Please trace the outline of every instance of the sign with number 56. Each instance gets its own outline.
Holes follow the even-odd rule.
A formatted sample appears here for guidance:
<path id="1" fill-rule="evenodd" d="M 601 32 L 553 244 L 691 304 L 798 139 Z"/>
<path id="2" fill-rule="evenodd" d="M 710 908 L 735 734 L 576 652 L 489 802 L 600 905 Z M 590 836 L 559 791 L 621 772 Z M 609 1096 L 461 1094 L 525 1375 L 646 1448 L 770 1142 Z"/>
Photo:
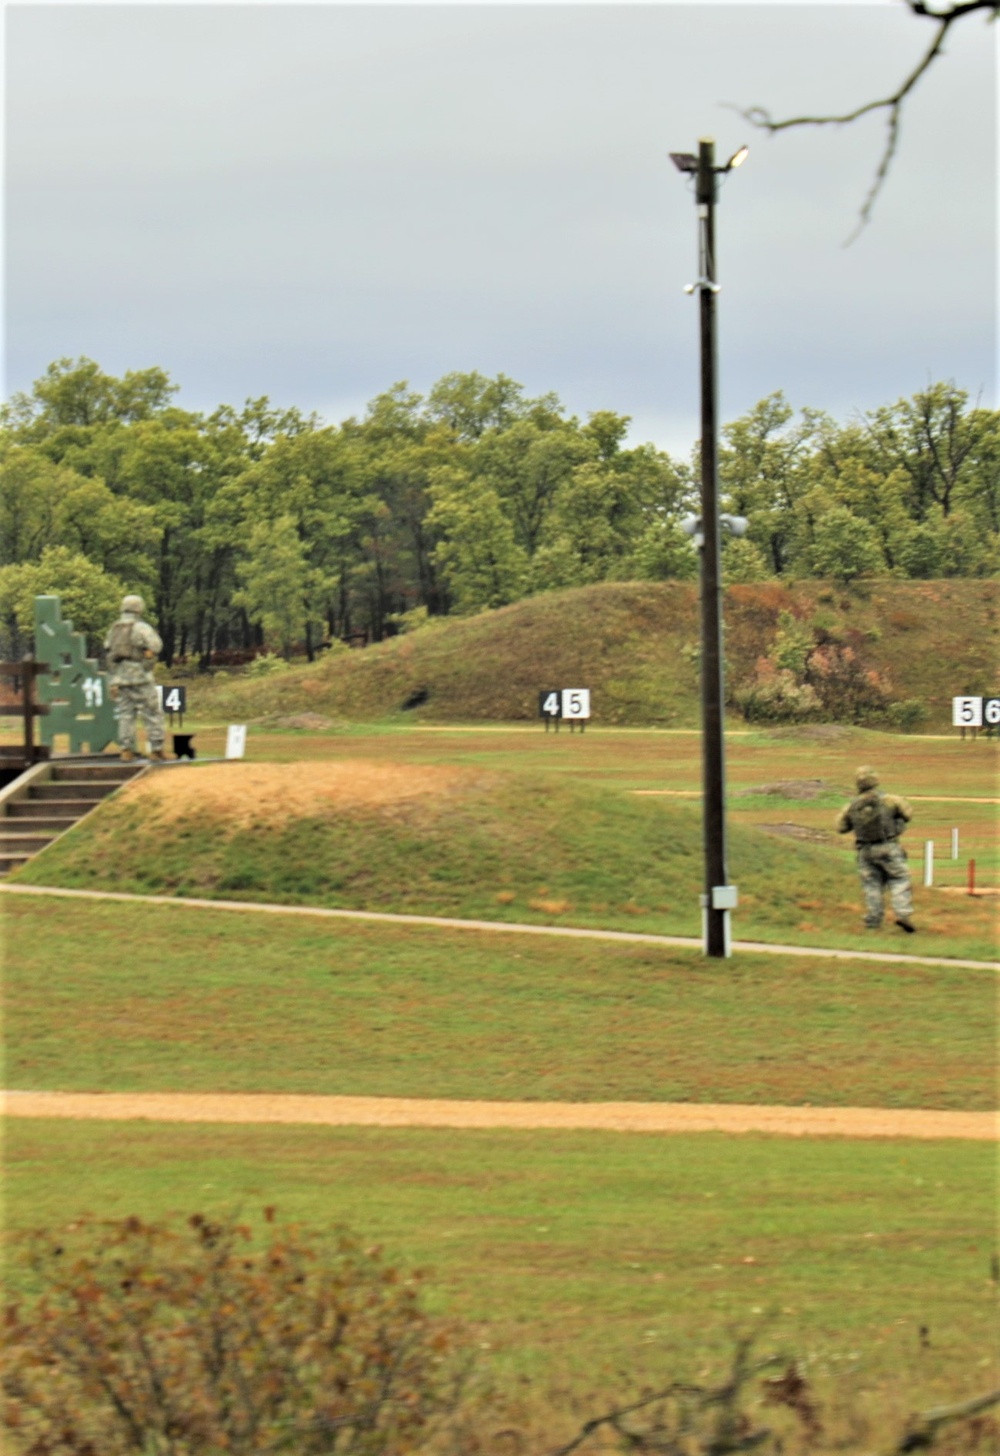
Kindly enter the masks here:
<path id="1" fill-rule="evenodd" d="M 590 690 L 586 689 L 562 689 L 561 715 L 563 720 L 585 720 L 590 718 Z"/>

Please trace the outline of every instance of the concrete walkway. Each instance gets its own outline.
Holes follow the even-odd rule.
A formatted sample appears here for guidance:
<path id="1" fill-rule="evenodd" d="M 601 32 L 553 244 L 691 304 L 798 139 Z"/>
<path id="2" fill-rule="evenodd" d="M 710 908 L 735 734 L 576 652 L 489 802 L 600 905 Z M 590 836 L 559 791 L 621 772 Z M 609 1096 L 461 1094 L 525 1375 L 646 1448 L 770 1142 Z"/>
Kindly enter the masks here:
<path id="1" fill-rule="evenodd" d="M 702 950 L 702 942 L 699 938 L 564 926 L 539 925 L 282 904 L 187 897 L 133 894 L 117 892 L 15 884 L 0 882 L 0 894 L 64 898 L 234 912 L 283 915 L 383 923 L 396 926 L 415 925 L 454 930 L 592 940 Z M 1000 963 L 981 960 L 894 953 L 874 948 L 863 951 L 733 940 L 733 951 L 868 962 L 926 965 L 947 968 L 963 968 L 1000 971 Z"/>

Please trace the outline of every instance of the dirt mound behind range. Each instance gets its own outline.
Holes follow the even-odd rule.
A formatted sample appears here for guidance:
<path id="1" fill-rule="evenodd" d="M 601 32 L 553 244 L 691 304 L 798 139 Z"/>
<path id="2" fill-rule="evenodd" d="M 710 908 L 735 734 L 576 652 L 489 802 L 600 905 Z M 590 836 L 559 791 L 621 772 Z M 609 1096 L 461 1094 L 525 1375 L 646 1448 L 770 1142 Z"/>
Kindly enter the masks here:
<path id="1" fill-rule="evenodd" d="M 355 760 L 340 762 L 297 764 L 256 764 L 241 762 L 210 764 L 146 775 L 129 794 L 159 819 L 170 821 L 199 815 L 223 821 L 235 828 L 264 820 L 273 826 L 294 819 L 320 816 L 334 809 L 387 809 L 404 804 L 462 796 L 484 786 L 491 776 L 478 772 L 438 766 Z"/>

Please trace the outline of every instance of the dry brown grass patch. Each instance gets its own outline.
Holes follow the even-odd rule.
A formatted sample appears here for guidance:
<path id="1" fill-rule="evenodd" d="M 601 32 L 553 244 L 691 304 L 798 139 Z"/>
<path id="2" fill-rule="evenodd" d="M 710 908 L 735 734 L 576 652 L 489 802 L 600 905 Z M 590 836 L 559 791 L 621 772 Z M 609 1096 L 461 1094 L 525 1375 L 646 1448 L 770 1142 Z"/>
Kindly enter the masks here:
<path id="1" fill-rule="evenodd" d="M 387 809 L 407 803 L 454 797 L 483 786 L 490 775 L 442 766 L 352 760 L 346 761 L 276 764 L 235 762 L 202 765 L 146 775 L 127 791 L 130 798 L 143 800 L 149 811 L 165 822 L 202 815 L 240 827 L 262 819 L 272 824 L 321 815 L 333 809 Z"/>

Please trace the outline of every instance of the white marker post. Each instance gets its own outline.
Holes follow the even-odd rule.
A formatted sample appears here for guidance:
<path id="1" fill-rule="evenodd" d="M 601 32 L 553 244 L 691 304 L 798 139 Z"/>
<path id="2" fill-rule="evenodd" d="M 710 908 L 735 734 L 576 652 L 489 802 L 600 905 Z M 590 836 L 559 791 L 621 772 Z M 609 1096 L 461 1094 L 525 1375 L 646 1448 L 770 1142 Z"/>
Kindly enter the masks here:
<path id="1" fill-rule="evenodd" d="M 925 842 L 924 857 L 924 887 L 931 887 L 933 883 L 934 857 L 934 840 L 929 840 Z"/>
<path id="2" fill-rule="evenodd" d="M 230 724 L 227 731 L 225 754 L 226 760 L 244 758 L 247 730 L 246 725 Z"/>
<path id="3" fill-rule="evenodd" d="M 958 828 L 952 828 L 951 833 L 951 857 L 953 861 L 959 859 L 959 832 Z"/>

